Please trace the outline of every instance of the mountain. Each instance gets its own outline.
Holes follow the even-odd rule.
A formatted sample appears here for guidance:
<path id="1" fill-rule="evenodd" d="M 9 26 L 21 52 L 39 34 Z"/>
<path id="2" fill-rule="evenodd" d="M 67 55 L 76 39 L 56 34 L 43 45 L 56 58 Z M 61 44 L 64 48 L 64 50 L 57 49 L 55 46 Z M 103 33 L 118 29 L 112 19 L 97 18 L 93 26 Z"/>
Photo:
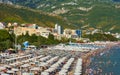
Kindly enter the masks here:
<path id="1" fill-rule="evenodd" d="M 120 12 L 120 5 L 119 0 L 8 0 L 11 1 L 13 4 L 20 5 L 32 8 L 37 10 L 41 10 L 50 14 L 62 16 L 64 20 L 68 22 L 68 23 L 74 27 L 85 29 L 93 29 L 97 28 L 98 29 L 102 29 L 104 31 L 116 32 L 120 32 L 120 17 L 118 16 Z"/>
<path id="2" fill-rule="evenodd" d="M 11 22 L 26 23 L 35 23 L 41 26 L 47 26 L 52 27 L 57 23 L 62 26 L 64 27 L 68 27 L 68 24 L 61 16 L 51 15 L 41 11 L 37 11 L 32 9 L 20 6 L 17 6 L 5 4 L 1 3 L 0 6 L 0 22 L 8 22 L 6 23 Z M 73 28 L 73 26 L 70 26 L 69 24 L 69 26 Z"/>

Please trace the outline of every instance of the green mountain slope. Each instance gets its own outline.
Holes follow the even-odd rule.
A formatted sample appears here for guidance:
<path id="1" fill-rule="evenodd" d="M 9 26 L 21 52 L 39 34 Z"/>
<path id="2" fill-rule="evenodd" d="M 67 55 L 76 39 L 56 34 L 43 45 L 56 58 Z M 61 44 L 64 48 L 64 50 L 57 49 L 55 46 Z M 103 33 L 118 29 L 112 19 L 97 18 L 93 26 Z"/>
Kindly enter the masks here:
<path id="1" fill-rule="evenodd" d="M 91 28 L 100 28 L 105 31 L 118 32 L 120 32 L 120 19 L 119 15 L 120 11 L 120 3 L 114 2 L 113 1 L 115 0 L 22 0 L 24 1 L 18 0 L 14 0 L 14 2 L 12 3 L 25 6 L 33 8 L 38 10 L 42 10 L 46 12 L 56 14 L 64 17 L 64 19 L 66 19 L 69 23 L 70 24 L 74 25 L 72 26 L 77 26 L 77 28 L 81 28 L 82 27 L 87 26 L 86 29 Z"/>
<path id="2" fill-rule="evenodd" d="M 36 11 L 31 9 L 26 8 L 17 6 L 17 7 L 10 5 L 4 4 L 0 4 L 0 21 L 3 22 L 11 22 L 26 23 L 35 23 L 41 26 L 47 26 L 52 27 L 57 23 L 63 26 L 64 27 L 68 27 L 67 21 L 66 23 L 66 21 L 61 18 L 63 17 L 50 15 L 40 11 Z M 72 26 L 69 25 L 71 28 Z"/>
<path id="3" fill-rule="evenodd" d="M 106 31 L 115 31 L 113 32 L 117 31 L 115 32 L 120 32 L 120 19 L 119 12 L 120 14 L 120 9 L 117 9 L 113 6 L 108 6 L 110 5 L 107 6 L 106 4 L 105 8 L 103 5 L 102 7 L 99 5 L 95 5 L 97 6 L 92 9 L 94 10 L 92 10 L 88 13 L 86 17 L 87 17 L 86 23 L 87 23 L 91 26 L 93 27 L 96 26 L 96 28 L 101 28 Z"/>

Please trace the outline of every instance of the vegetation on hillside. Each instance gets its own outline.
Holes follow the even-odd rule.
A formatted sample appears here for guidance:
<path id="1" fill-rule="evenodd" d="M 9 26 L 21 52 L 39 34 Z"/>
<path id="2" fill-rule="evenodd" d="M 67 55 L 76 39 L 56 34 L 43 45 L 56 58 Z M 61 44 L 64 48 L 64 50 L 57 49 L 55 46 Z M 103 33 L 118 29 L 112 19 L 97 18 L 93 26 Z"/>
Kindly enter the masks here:
<path id="1" fill-rule="evenodd" d="M 101 5 L 103 6 L 97 5 L 93 8 L 94 9 L 90 11 L 87 16 L 88 20 L 87 18 L 86 23 L 88 23 L 91 27 L 100 28 L 105 31 L 118 32 L 120 32 L 119 27 L 120 29 L 120 16 L 118 16 L 120 12 L 120 10 L 115 8 L 116 7 L 112 6 L 107 5 L 105 6 Z"/>
<path id="2" fill-rule="evenodd" d="M 69 23 L 69 24 L 73 24 L 71 25 L 78 27 L 76 28 L 80 28 L 85 25 L 87 25 L 89 26 L 85 29 L 92 28 L 100 28 L 105 31 L 116 32 L 120 32 L 120 16 L 118 16 L 120 12 L 120 8 L 117 8 L 115 7 L 117 6 L 119 7 L 119 1 L 118 3 L 114 0 L 46 0 L 48 1 L 44 0 L 27 0 L 23 1 L 19 0 L 16 0 L 15 3 L 16 4 L 17 4 L 29 7 L 36 9 L 45 11 L 46 12 L 53 13 L 54 11 L 61 10 L 61 12 L 64 8 L 64 10 L 68 10 L 68 12 L 66 13 L 58 14 L 64 17 Z M 92 6 L 92 9 L 88 11 L 84 11 L 79 9 L 80 7 L 87 8 L 91 8 Z"/>
<path id="3" fill-rule="evenodd" d="M 66 23 L 65 20 L 61 19 L 63 18 L 59 16 L 55 16 L 49 15 L 45 13 L 37 11 L 33 11 L 29 9 L 25 8 L 21 8 L 20 6 L 20 8 L 12 6 L 13 5 L 1 4 L 0 5 L 0 21 L 4 22 L 8 22 L 6 23 L 11 22 L 26 23 L 36 23 L 41 26 L 47 26 L 52 27 L 57 23 L 62 26 L 64 27 L 68 27 L 67 21 Z M 72 27 L 74 26 L 69 26 Z"/>
<path id="4" fill-rule="evenodd" d="M 117 41 L 118 39 L 113 36 L 109 34 L 107 34 L 95 33 L 96 34 L 92 34 L 84 35 L 84 38 L 88 38 L 92 41 Z"/>

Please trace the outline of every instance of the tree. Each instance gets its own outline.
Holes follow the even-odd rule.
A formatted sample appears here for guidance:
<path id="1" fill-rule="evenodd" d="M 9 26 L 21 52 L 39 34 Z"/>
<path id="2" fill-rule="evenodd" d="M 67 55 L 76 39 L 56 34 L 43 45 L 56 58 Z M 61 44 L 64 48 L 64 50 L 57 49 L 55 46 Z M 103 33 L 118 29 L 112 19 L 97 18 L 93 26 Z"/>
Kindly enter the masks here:
<path id="1" fill-rule="evenodd" d="M 13 45 L 14 41 L 12 40 L 14 40 L 13 35 L 9 34 L 9 32 L 5 30 L 0 30 L 0 36 L 1 34 L 0 39 L 0 50 L 4 50 L 8 48 L 13 47 Z"/>
<path id="2" fill-rule="evenodd" d="M 48 39 L 53 40 L 54 40 L 54 35 L 50 34 L 49 33 Z"/>
<path id="3" fill-rule="evenodd" d="M 85 35 L 84 38 L 88 38 L 92 41 L 117 41 L 118 39 L 113 36 L 109 34 L 105 34 L 95 33 L 96 34 L 91 35 L 93 34 Z"/>

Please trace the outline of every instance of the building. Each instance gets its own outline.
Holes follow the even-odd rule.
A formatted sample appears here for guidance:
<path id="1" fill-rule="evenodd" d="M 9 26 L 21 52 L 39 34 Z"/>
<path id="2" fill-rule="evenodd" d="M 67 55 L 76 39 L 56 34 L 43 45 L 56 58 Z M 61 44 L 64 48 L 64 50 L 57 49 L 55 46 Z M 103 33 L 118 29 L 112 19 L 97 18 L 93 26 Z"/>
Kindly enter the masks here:
<path id="1" fill-rule="evenodd" d="M 39 27 L 37 28 L 39 29 L 25 27 L 21 27 L 17 26 L 19 27 L 14 27 L 14 33 L 18 36 L 23 34 L 24 36 L 27 32 L 31 37 L 32 34 L 36 34 L 38 36 L 42 36 L 46 38 L 48 38 L 49 34 L 50 34 L 50 32 L 47 28 Z"/>
<path id="2" fill-rule="evenodd" d="M 82 34 L 82 31 L 78 29 L 78 30 L 75 31 L 78 37 L 81 38 Z"/>
<path id="3" fill-rule="evenodd" d="M 64 32 L 64 36 L 67 38 L 78 39 L 79 37 L 76 32 L 76 30 L 70 29 L 65 29 Z"/>
<path id="4" fill-rule="evenodd" d="M 36 29 L 24 27 L 22 27 L 16 26 L 18 27 L 14 27 L 14 31 L 15 35 L 17 35 L 18 36 L 23 34 L 24 36 L 27 32 L 29 35 L 36 34 Z"/>
<path id="5" fill-rule="evenodd" d="M 61 26 L 58 26 L 58 34 L 63 34 L 63 30 Z"/>
<path id="6" fill-rule="evenodd" d="M 55 24 L 55 30 L 58 30 L 58 24 Z"/>
<path id="7" fill-rule="evenodd" d="M 49 35 L 51 31 L 47 28 L 42 27 L 38 27 L 37 32 L 36 31 L 37 35 L 40 35 L 46 38 L 48 38 Z"/>
<path id="8" fill-rule="evenodd" d="M 0 29 L 4 29 L 5 27 L 3 23 L 1 21 L 0 23 Z"/>
<path id="9" fill-rule="evenodd" d="M 53 32 L 59 34 L 57 35 L 63 34 L 63 29 L 60 25 L 56 24 L 55 25 L 55 30 L 54 28 Z"/>
<path id="10" fill-rule="evenodd" d="M 29 28 L 37 29 L 39 27 L 35 24 L 27 24 L 26 26 Z"/>

